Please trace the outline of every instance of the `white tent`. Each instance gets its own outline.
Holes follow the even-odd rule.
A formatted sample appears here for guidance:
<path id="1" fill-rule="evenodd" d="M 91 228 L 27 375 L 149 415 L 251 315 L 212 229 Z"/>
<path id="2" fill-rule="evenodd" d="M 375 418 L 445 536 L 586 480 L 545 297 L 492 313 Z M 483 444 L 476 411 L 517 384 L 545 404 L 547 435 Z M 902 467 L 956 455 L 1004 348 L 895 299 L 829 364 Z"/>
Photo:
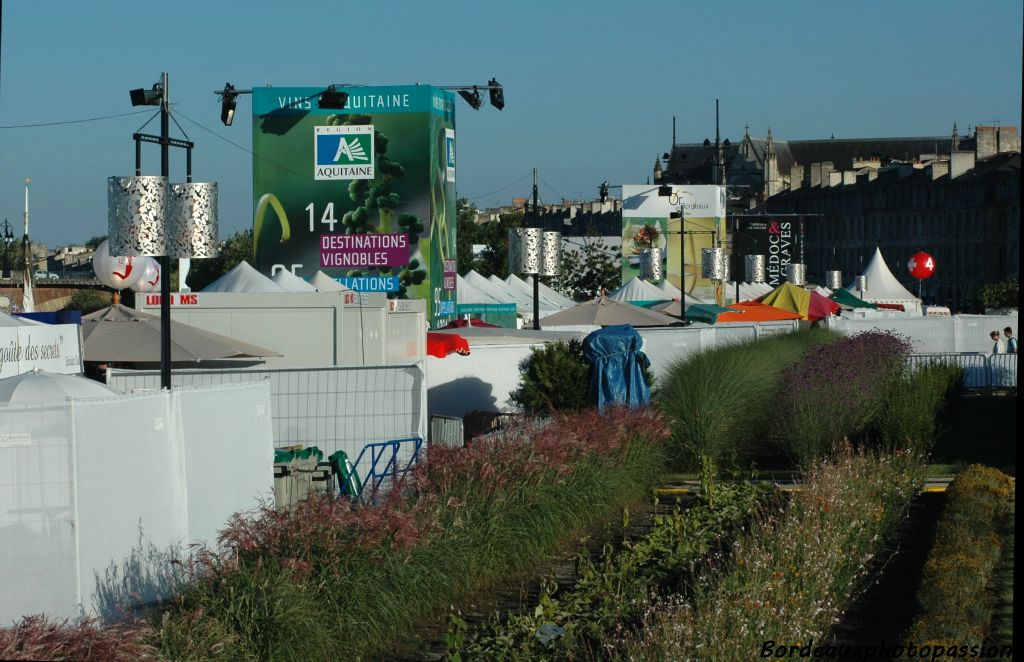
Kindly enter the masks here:
<path id="1" fill-rule="evenodd" d="M 466 283 L 495 299 L 499 303 L 516 303 L 517 313 L 532 316 L 533 306 L 532 298 L 520 293 L 500 288 L 477 272 L 471 270 L 462 278 Z"/>
<path id="2" fill-rule="evenodd" d="M 259 293 L 286 292 L 284 288 L 259 272 L 245 261 L 243 261 L 201 291 L 208 292 L 255 292 Z"/>
<path id="3" fill-rule="evenodd" d="M 576 305 L 577 302 L 557 291 L 551 288 L 541 281 L 538 288 L 539 292 L 543 294 L 553 301 L 564 308 L 570 308 Z M 524 284 L 527 288 L 532 297 L 533 277 L 523 280 L 514 275 L 510 275 L 508 280 L 513 283 L 518 282 Z"/>
<path id="4" fill-rule="evenodd" d="M 892 273 L 881 254 L 880 249 L 876 247 L 874 254 L 868 263 L 862 275 L 866 277 L 866 286 L 863 296 L 863 300 L 878 304 L 895 304 L 902 305 L 907 312 L 921 312 L 921 300 L 904 287 Z M 856 288 L 856 278 L 846 289 L 857 296 L 861 296 L 861 292 Z"/>
<path id="5" fill-rule="evenodd" d="M 608 295 L 608 298 L 614 301 L 624 302 L 639 301 L 656 301 L 668 298 L 664 292 L 657 287 L 638 277 L 633 277 L 613 292 Z"/>
<path id="6" fill-rule="evenodd" d="M 751 283 L 741 282 L 739 285 L 739 298 L 738 302 L 754 300 L 762 296 L 771 290 L 770 286 L 762 287 L 763 283 Z M 731 301 L 735 297 L 736 291 L 736 282 L 729 282 L 725 284 L 724 291 L 726 299 Z"/>
<path id="7" fill-rule="evenodd" d="M 118 395 L 118 392 L 99 382 L 77 375 L 58 374 L 36 369 L 32 371 L 9 377 L 0 380 L 0 402 L 6 403 L 17 402 L 24 403 L 61 402 L 68 398 L 82 398 Z"/>
<path id="8" fill-rule="evenodd" d="M 458 304 L 486 304 L 491 305 L 512 303 L 509 301 L 503 300 L 499 300 L 468 283 L 462 276 L 457 276 L 457 285 L 456 292 Z"/>
<path id="9" fill-rule="evenodd" d="M 271 279 L 284 289 L 290 292 L 313 292 L 317 290 L 316 286 L 309 283 L 295 275 L 290 271 L 286 269 L 282 269 Z"/>
<path id="10" fill-rule="evenodd" d="M 526 296 L 532 302 L 533 293 L 532 288 L 524 283 L 522 283 L 522 287 L 515 285 L 507 280 L 503 280 L 492 274 L 488 280 L 502 291 L 516 294 L 519 296 Z M 539 290 L 538 292 L 541 308 L 549 310 L 560 310 L 572 306 L 565 306 L 552 299 L 543 292 Z"/>
<path id="11" fill-rule="evenodd" d="M 827 298 L 831 296 L 832 292 L 829 288 L 819 285 L 812 290 L 822 296 Z"/>
<path id="12" fill-rule="evenodd" d="M 317 291 L 326 292 L 339 292 L 352 291 L 351 289 L 343 285 L 333 278 L 329 276 L 322 271 L 318 271 L 308 282 L 315 287 Z"/>
<path id="13" fill-rule="evenodd" d="M 666 294 L 668 299 L 678 299 L 681 293 L 680 289 L 672 284 L 668 279 L 664 279 L 655 286 L 665 294 Z"/>

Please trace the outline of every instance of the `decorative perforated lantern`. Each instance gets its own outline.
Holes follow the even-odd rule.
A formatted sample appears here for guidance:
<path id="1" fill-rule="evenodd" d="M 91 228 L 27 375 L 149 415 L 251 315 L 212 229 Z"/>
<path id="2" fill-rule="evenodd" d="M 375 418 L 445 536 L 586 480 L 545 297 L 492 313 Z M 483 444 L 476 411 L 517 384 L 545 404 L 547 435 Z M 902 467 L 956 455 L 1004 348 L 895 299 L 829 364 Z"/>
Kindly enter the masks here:
<path id="1" fill-rule="evenodd" d="M 556 231 L 545 231 L 542 236 L 542 254 L 540 275 L 545 276 L 558 276 L 561 272 L 561 261 L 562 239 L 561 233 Z"/>
<path id="2" fill-rule="evenodd" d="M 745 281 L 752 283 L 762 283 L 766 281 L 766 259 L 764 255 L 755 255 L 745 255 Z"/>
<path id="3" fill-rule="evenodd" d="M 708 279 L 720 281 L 724 281 L 728 279 L 728 266 L 724 249 L 715 247 L 717 248 L 705 248 L 702 252 L 702 276 Z"/>
<path id="4" fill-rule="evenodd" d="M 110 254 L 118 256 L 161 256 L 166 254 L 167 248 L 165 228 L 165 220 L 167 209 L 167 178 L 156 176 L 135 176 L 131 177 L 108 177 L 108 229 Z"/>
<path id="5" fill-rule="evenodd" d="M 790 263 L 786 268 L 786 278 L 787 282 L 800 286 L 804 286 L 806 283 L 806 265 L 801 263 Z"/>
<path id="6" fill-rule="evenodd" d="M 854 287 L 855 291 L 859 292 L 863 299 L 863 295 L 866 291 L 867 285 L 867 277 L 863 275 L 855 276 L 854 283 Z"/>
<path id="7" fill-rule="evenodd" d="M 653 282 L 664 280 L 663 251 L 659 248 L 650 248 L 642 251 L 640 255 L 640 272 L 641 278 Z"/>
<path id="8" fill-rule="evenodd" d="M 829 289 L 834 291 L 840 289 L 842 286 L 842 272 L 838 270 L 830 270 L 825 272 L 825 286 Z"/>
<path id="9" fill-rule="evenodd" d="M 541 269 L 542 247 L 542 230 L 538 228 L 510 228 L 509 233 L 509 269 L 510 273 L 538 274 Z"/>
<path id="10" fill-rule="evenodd" d="M 218 256 L 218 188 L 216 183 L 193 183 L 172 183 L 170 187 L 167 221 L 167 255 L 177 258 L 210 258 Z"/>

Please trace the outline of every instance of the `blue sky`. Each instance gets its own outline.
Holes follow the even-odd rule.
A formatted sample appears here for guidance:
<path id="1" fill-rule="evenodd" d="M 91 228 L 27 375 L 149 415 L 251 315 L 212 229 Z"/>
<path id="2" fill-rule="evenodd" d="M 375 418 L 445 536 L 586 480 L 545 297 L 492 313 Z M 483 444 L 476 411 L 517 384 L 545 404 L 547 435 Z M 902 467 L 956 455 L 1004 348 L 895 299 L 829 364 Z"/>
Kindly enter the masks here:
<path id="1" fill-rule="evenodd" d="M 154 84 L 163 70 L 170 73 L 170 95 L 185 131 L 196 144 L 194 179 L 220 183 L 222 236 L 251 225 L 251 156 L 183 118 L 187 117 L 246 148 L 251 148 L 250 100 L 242 96 L 235 125 L 223 127 L 214 91 L 228 80 L 240 88 L 338 83 L 451 85 L 485 83 L 493 75 L 505 86 L 506 110 L 473 110 L 459 100 L 457 123 L 459 146 L 458 194 L 486 207 L 529 194 L 531 167 L 540 169 L 542 200 L 595 196 L 599 182 L 644 183 L 657 156 L 669 148 L 674 114 L 681 143 L 714 136 L 714 98 L 720 98 L 723 136 L 738 139 L 747 123 L 754 135 L 764 135 L 770 124 L 776 137 L 792 139 L 949 134 L 953 120 L 966 127 L 999 119 L 1004 125 L 1020 125 L 1022 2 L 1001 0 L 986 3 L 937 1 L 832 3 L 812 2 L 505 2 L 475 1 L 171 2 L 4 0 L 0 68 L 0 126 L 69 120 L 132 112 L 127 90 Z M 38 128 L 0 129 L 0 214 L 21 229 L 23 178 L 32 177 L 32 237 L 53 246 L 106 233 L 105 177 L 133 173 L 133 134 L 147 118 L 145 114 L 97 122 Z M 158 147 L 143 150 L 145 173 L 158 173 Z M 171 179 L 183 179 L 183 157 L 174 155 Z"/>

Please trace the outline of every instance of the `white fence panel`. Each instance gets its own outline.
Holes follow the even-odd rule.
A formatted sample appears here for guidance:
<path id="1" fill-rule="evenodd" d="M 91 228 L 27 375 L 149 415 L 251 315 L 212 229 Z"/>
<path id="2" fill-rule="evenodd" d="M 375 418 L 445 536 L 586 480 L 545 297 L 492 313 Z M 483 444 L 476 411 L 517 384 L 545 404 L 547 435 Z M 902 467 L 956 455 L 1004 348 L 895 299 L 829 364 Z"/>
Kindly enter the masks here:
<path id="1" fill-rule="evenodd" d="M 427 439 L 427 388 L 423 364 L 401 366 L 247 369 L 201 370 L 176 370 L 171 374 L 174 386 L 205 386 L 269 380 L 274 446 L 281 447 L 293 445 L 316 446 L 327 455 L 342 449 L 353 459 L 367 443 L 416 436 Z M 159 371 L 108 370 L 108 385 L 125 392 L 159 388 Z"/>

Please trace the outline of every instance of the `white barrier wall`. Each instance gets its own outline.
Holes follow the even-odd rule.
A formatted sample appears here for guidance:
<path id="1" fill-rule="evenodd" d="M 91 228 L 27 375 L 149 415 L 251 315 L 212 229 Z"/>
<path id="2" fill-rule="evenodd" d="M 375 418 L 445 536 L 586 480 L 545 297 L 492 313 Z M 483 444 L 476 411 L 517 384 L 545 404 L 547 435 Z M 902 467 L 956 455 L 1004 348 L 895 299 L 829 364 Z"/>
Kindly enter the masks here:
<path id="1" fill-rule="evenodd" d="M 1018 330 L 1018 316 L 972 315 L 950 316 L 874 318 L 859 319 L 839 318 L 828 318 L 827 323 L 828 328 L 847 334 L 854 334 L 875 329 L 889 331 L 910 337 L 914 353 L 947 353 L 978 352 L 991 355 L 993 343 L 988 334 L 997 329 L 1002 337 L 1004 327 L 1011 326 L 1016 336 Z"/>
<path id="2" fill-rule="evenodd" d="M 122 562 L 139 544 L 140 535 L 157 549 L 182 548 L 195 541 L 212 542 L 232 513 L 256 507 L 260 498 L 270 498 L 273 481 L 269 386 L 261 383 L 106 398 L 71 400 L 55 405 L 2 404 L 0 410 L 0 625 L 6 625 L 25 614 L 42 613 L 61 619 L 95 612 L 98 591 L 97 580 L 112 565 Z"/>
<path id="3" fill-rule="evenodd" d="M 516 410 L 509 397 L 511 392 L 518 388 L 520 379 L 519 364 L 530 355 L 531 347 L 540 345 L 486 345 L 472 346 L 470 356 L 452 355 L 442 359 L 429 356 L 426 363 L 428 409 L 431 415 L 463 416 L 473 410 L 506 412 Z M 695 352 L 731 342 L 736 342 L 796 331 L 800 326 L 795 322 L 748 324 L 735 324 L 681 328 L 637 329 L 644 340 L 643 350 L 650 360 L 655 377 L 660 377 L 673 362 Z M 588 389 L 588 384 L 581 384 L 579 388 Z"/>

